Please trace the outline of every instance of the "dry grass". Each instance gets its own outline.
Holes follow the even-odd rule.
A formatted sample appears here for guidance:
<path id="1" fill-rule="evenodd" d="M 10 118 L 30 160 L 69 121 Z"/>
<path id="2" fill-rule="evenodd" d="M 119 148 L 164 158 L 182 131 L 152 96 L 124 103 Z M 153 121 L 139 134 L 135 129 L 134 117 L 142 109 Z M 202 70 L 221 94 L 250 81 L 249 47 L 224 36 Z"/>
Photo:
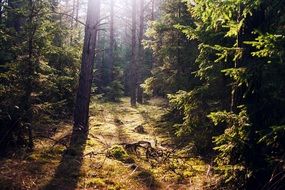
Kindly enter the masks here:
<path id="1" fill-rule="evenodd" d="M 164 141 L 169 140 L 166 134 L 158 134 L 155 129 L 160 118 L 164 111 L 165 102 L 160 99 L 151 100 L 148 105 L 140 105 L 135 108 L 129 106 L 129 99 L 125 98 L 119 103 L 111 103 L 93 102 L 90 108 L 90 130 L 87 138 L 80 147 L 79 150 L 75 146 L 74 155 L 70 149 L 66 152 L 66 146 L 62 145 L 69 142 L 73 126 L 69 123 L 61 123 L 57 124 L 58 131 L 51 137 L 56 140 L 62 139 L 62 142 L 54 146 L 54 141 L 47 139 L 41 139 L 36 142 L 36 150 L 32 153 L 22 153 L 20 157 L 16 156 L 0 161 L 0 189 L 111 189 L 138 189 L 202 189 L 210 184 L 215 183 L 216 176 L 206 176 L 208 165 L 198 159 L 178 159 L 179 154 L 162 162 L 155 160 L 147 160 L 144 155 L 137 156 L 133 153 L 125 153 L 123 160 L 117 157 L 107 156 L 115 145 L 117 146 L 123 143 L 130 143 L 140 141 L 149 141 L 154 146 L 158 146 Z M 146 133 L 141 134 L 134 131 L 135 127 L 142 125 Z M 78 150 L 81 151 L 80 158 L 76 157 Z M 62 174 L 57 171 L 59 166 L 62 170 Z M 76 187 L 73 187 L 70 182 L 75 182 Z M 56 176 L 61 179 L 53 179 Z"/>

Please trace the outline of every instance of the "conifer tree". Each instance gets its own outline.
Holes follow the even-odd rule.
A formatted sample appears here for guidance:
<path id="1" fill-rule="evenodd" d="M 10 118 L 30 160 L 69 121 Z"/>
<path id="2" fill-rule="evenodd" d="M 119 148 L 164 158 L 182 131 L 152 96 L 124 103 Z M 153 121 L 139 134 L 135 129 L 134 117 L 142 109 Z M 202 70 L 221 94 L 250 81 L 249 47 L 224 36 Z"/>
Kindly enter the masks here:
<path id="1" fill-rule="evenodd" d="M 83 49 L 79 85 L 77 92 L 76 102 L 75 106 L 74 117 L 74 127 L 86 131 L 88 130 L 89 110 L 90 97 L 91 93 L 91 89 L 93 78 L 93 68 L 95 60 L 95 50 L 99 23 L 100 11 L 100 0 L 88 0 L 88 6 L 87 17 L 85 29 L 84 45 Z"/>

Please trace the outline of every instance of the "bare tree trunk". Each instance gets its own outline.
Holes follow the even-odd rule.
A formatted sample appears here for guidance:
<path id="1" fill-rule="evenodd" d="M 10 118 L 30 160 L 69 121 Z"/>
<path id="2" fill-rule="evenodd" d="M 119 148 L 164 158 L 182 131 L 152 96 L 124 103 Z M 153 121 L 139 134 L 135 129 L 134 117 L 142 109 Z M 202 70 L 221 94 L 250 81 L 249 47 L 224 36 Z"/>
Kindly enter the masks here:
<path id="1" fill-rule="evenodd" d="M 8 13 L 7 17 L 8 19 L 7 26 L 9 27 L 13 27 L 18 33 L 21 29 L 22 24 L 23 25 L 24 20 L 22 16 L 20 15 L 19 14 L 17 10 L 18 9 L 22 8 L 24 4 L 23 2 L 15 0 L 9 0 L 8 2 L 8 6 L 10 10 Z"/>
<path id="2" fill-rule="evenodd" d="M 4 9 L 3 2 L 4 4 L 3 0 L 0 0 L 0 23 L 2 23 L 2 17 Z"/>
<path id="3" fill-rule="evenodd" d="M 71 21 L 71 30 L 77 29 L 78 27 L 79 10 L 79 0 L 73 0 L 72 5 L 72 9 L 71 18 L 70 23 Z M 73 42 L 73 41 L 77 39 L 79 34 L 74 34 L 76 33 L 72 32 L 70 40 L 71 42 L 71 46 Z"/>
<path id="4" fill-rule="evenodd" d="M 111 0 L 110 9 L 110 34 L 109 49 L 109 53 L 107 65 L 107 77 L 106 81 L 108 85 L 113 81 L 113 75 L 114 57 L 114 0 Z"/>
<path id="5" fill-rule="evenodd" d="M 151 13 L 151 21 L 154 21 L 154 16 L 155 4 L 155 0 L 152 0 L 152 4 Z"/>
<path id="6" fill-rule="evenodd" d="M 74 113 L 74 127 L 80 130 L 88 131 L 89 107 L 90 100 L 91 88 L 93 77 L 93 70 L 95 58 L 95 51 L 97 36 L 98 26 L 100 14 L 100 0 L 89 0 L 88 3 L 87 19 L 85 29 L 84 45 L 83 49 L 82 58 L 81 69 L 76 101 Z"/>
<path id="7" fill-rule="evenodd" d="M 76 0 L 73 0 L 72 5 L 72 10 L 71 17 L 72 15 L 71 20 L 71 30 L 75 29 L 74 28 L 74 22 L 76 21 L 74 21 L 76 9 Z M 70 38 L 70 45 L 74 44 L 73 43 L 73 41 L 74 35 L 73 37 L 73 33 L 72 31 Z"/>
<path id="8" fill-rule="evenodd" d="M 242 98 L 242 91 L 241 87 L 240 87 L 234 82 L 232 86 L 231 103 L 231 111 L 235 113 L 238 113 L 238 106 L 240 105 Z M 242 40 L 243 42 L 242 35 L 242 28 L 241 28 L 238 33 L 237 36 L 237 48 L 242 48 Z M 243 58 L 236 59 L 234 63 L 234 67 L 235 69 L 242 66 L 241 64 L 242 64 L 244 58 L 242 57 Z M 240 22 L 242 18 L 242 14 L 241 16 L 242 10 L 242 6 L 240 5 L 239 9 L 239 13 L 237 18 L 237 22 Z"/>
<path id="9" fill-rule="evenodd" d="M 78 28 L 78 22 L 79 16 L 79 12 L 80 0 L 76 0 L 76 4 L 75 15 L 75 28 Z"/>
<path id="10" fill-rule="evenodd" d="M 97 53 L 96 56 L 96 61 L 95 68 L 96 72 L 95 73 L 94 80 L 96 87 L 96 92 L 100 94 L 101 92 L 102 94 L 103 90 L 104 86 L 105 86 L 103 81 L 104 77 L 104 63 L 105 51 L 100 51 L 100 53 Z M 101 43 L 101 41 L 105 41 L 105 31 L 98 31 L 98 35 L 97 33 L 98 38 L 98 42 L 97 48 L 100 49 L 105 49 L 105 44 L 103 43 Z"/>
<path id="11" fill-rule="evenodd" d="M 154 16 L 155 8 L 155 0 L 152 0 L 151 11 L 151 21 L 154 21 L 155 19 L 155 14 Z M 154 54 L 152 53 L 150 58 L 151 60 L 151 68 L 153 68 L 155 60 Z"/>
<path id="12" fill-rule="evenodd" d="M 130 74 L 130 78 L 129 76 L 130 84 L 130 88 L 131 102 L 131 106 L 136 106 L 136 95 L 137 97 L 136 89 L 137 81 L 136 70 L 137 66 L 136 61 L 136 10 L 136 0 L 133 0 L 132 3 L 132 48 L 131 57 Z"/>
<path id="13" fill-rule="evenodd" d="M 37 71 L 35 70 L 35 66 L 37 63 L 33 60 L 35 60 L 37 56 L 35 53 L 34 46 L 34 42 L 35 34 L 37 30 L 37 25 L 33 25 L 34 21 L 34 17 L 35 17 L 37 13 L 36 14 L 35 6 L 32 0 L 28 0 L 29 13 L 27 21 L 27 25 L 31 27 L 28 31 L 28 44 L 27 42 L 28 48 L 28 54 L 26 68 L 26 73 L 29 77 L 24 81 L 24 96 L 22 97 L 23 107 L 23 108 L 25 112 L 24 116 L 25 115 L 23 119 L 27 126 L 28 132 L 28 136 L 29 140 L 28 145 L 30 149 L 33 149 L 34 145 L 33 144 L 33 139 L 31 122 L 33 118 L 33 113 L 31 109 L 32 108 L 32 104 L 31 97 L 33 90 L 33 85 L 34 81 L 33 74 Z"/>
<path id="14" fill-rule="evenodd" d="M 143 103 L 143 90 L 140 86 L 140 83 L 141 85 L 143 79 L 144 65 L 144 50 L 142 44 L 144 29 L 144 0 L 140 0 L 140 18 L 139 35 L 139 44 L 138 49 L 139 59 L 138 76 L 137 94 L 137 102 L 141 104 Z"/>

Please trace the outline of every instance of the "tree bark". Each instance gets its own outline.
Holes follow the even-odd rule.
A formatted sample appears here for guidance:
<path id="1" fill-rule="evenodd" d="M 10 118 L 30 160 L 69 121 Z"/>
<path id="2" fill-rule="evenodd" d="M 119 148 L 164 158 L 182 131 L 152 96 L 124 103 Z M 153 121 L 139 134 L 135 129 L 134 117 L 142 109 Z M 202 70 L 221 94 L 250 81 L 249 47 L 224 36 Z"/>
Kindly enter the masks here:
<path id="1" fill-rule="evenodd" d="M 3 0 L 0 0 L 0 23 L 2 23 L 2 17 L 4 8 L 3 5 Z"/>
<path id="2" fill-rule="evenodd" d="M 76 21 L 75 24 L 75 28 L 78 28 L 79 12 L 80 6 L 80 0 L 76 0 L 76 8 L 75 17 Z"/>
<path id="3" fill-rule="evenodd" d="M 74 22 L 76 21 L 74 21 L 76 10 L 76 0 L 73 0 L 72 5 L 72 9 L 71 20 L 71 24 L 70 22 L 71 26 L 71 30 L 75 29 L 74 28 Z M 70 41 L 70 45 L 74 44 L 73 43 L 73 40 L 74 36 L 73 35 L 73 31 L 71 34 Z"/>
<path id="4" fill-rule="evenodd" d="M 70 23 L 71 25 L 71 30 L 77 29 L 78 27 L 79 11 L 79 0 L 73 0 L 72 5 L 72 10 Z M 71 34 L 71 41 L 70 39 L 71 43 L 70 42 L 71 46 L 73 42 L 75 38 L 75 40 L 78 38 L 79 34 Z"/>
<path id="5" fill-rule="evenodd" d="M 138 48 L 139 60 L 138 77 L 137 94 L 137 102 L 141 104 L 143 103 L 143 90 L 140 86 L 140 85 L 143 81 L 144 63 L 144 50 L 142 44 L 144 29 L 144 0 L 140 0 L 140 18 L 139 35 L 139 44 Z"/>
<path id="6" fill-rule="evenodd" d="M 90 100 L 91 88 L 93 77 L 93 70 L 95 58 L 95 51 L 97 36 L 98 26 L 100 14 L 100 0 L 88 0 L 88 6 L 87 17 L 85 29 L 84 45 L 83 49 L 79 85 L 77 93 L 75 108 L 74 113 L 74 127 L 79 130 L 88 131 L 89 107 Z"/>
<path id="7" fill-rule="evenodd" d="M 107 67 L 107 85 L 109 85 L 113 80 L 113 75 L 114 57 L 114 40 L 115 42 L 114 35 L 114 0 L 111 0 L 110 9 L 110 34 L 109 49 L 109 53 Z"/>
<path id="8" fill-rule="evenodd" d="M 131 102 L 131 106 L 136 106 L 136 95 L 137 97 L 136 88 L 137 83 L 136 68 L 137 67 L 136 60 L 136 10 L 136 0 L 133 0 L 132 3 L 132 47 L 131 58 L 130 73 L 130 78 L 129 76 L 130 83 L 130 88 Z"/>
<path id="9" fill-rule="evenodd" d="M 37 62 L 35 60 L 37 59 L 37 55 L 34 46 L 35 35 L 37 30 L 37 25 L 34 24 L 34 20 L 37 15 L 36 10 L 35 3 L 31 0 L 27 2 L 29 9 L 26 25 L 30 27 L 29 28 L 26 32 L 27 32 L 27 39 L 28 37 L 27 45 L 28 55 L 25 65 L 26 63 L 24 70 L 26 76 L 28 76 L 23 82 L 24 86 L 23 87 L 24 91 L 23 96 L 21 100 L 23 109 L 24 111 L 23 118 L 22 118 L 27 127 L 29 140 L 28 141 L 28 146 L 31 150 L 34 147 L 33 142 L 32 127 L 31 125 L 33 118 L 34 115 L 31 109 L 32 109 L 32 93 L 34 89 L 33 88 L 35 80 L 36 80 L 34 74 L 36 71 L 36 66 Z M 20 128 L 18 138 L 21 138 L 23 130 L 21 129 Z"/>
<path id="10" fill-rule="evenodd" d="M 237 85 L 235 81 L 232 86 L 231 103 L 231 111 L 234 113 L 238 113 L 239 111 L 238 106 L 241 105 L 242 100 L 243 92 L 242 88 Z M 243 34 L 244 36 L 242 29 L 243 31 L 244 26 L 242 26 L 238 32 L 236 42 L 237 40 L 237 48 L 243 49 Z M 240 58 L 235 60 L 234 64 L 234 68 L 237 69 L 237 68 L 242 67 L 242 63 L 244 60 L 244 56 Z M 240 22 L 242 19 L 242 14 L 243 6 L 241 5 L 240 4 L 238 16 L 237 18 L 237 22 Z"/>
<path id="11" fill-rule="evenodd" d="M 8 2 L 8 6 L 10 10 L 8 11 L 7 16 L 8 20 L 7 25 L 8 27 L 12 27 L 14 28 L 16 32 L 20 32 L 22 26 L 24 21 L 23 16 L 18 13 L 16 13 L 20 11 L 17 9 L 21 9 L 24 5 L 24 3 L 20 1 L 16 0 L 9 0 Z"/>
<path id="12" fill-rule="evenodd" d="M 151 21 L 154 21 L 154 16 L 155 4 L 155 0 L 152 0 L 152 4 L 151 13 Z"/>
<path id="13" fill-rule="evenodd" d="M 155 11 L 155 0 L 152 0 L 151 11 L 151 20 L 149 21 L 154 21 L 155 19 L 155 13 L 154 15 Z M 151 60 L 151 68 L 153 68 L 155 60 L 155 58 L 153 52 L 152 53 L 150 58 Z"/>

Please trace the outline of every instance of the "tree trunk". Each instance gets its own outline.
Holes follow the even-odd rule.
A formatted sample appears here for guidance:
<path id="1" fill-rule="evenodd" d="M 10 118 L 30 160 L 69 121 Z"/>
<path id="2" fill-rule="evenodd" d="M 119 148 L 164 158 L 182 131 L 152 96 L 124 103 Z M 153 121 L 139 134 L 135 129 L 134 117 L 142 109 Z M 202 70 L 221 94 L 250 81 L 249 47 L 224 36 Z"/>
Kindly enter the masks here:
<path id="1" fill-rule="evenodd" d="M 4 8 L 3 5 L 3 0 L 0 0 L 0 25 L 2 22 L 2 17 Z"/>
<path id="2" fill-rule="evenodd" d="M 155 8 L 155 0 L 152 0 L 151 11 L 151 20 L 149 21 L 154 21 L 155 19 L 155 14 L 154 16 Z M 151 61 L 151 69 L 152 69 L 154 65 L 155 59 L 153 52 L 152 51 L 150 59 Z"/>
<path id="3" fill-rule="evenodd" d="M 104 64 L 105 60 L 104 59 L 105 55 L 105 51 L 99 51 L 101 52 L 96 54 L 95 63 L 96 61 L 95 67 L 96 73 L 95 71 L 94 81 L 96 88 L 96 93 L 100 93 L 99 94 L 103 93 L 103 89 L 105 85 L 104 84 Z M 101 42 L 105 40 L 105 31 L 98 31 L 97 35 L 98 37 L 97 48 L 100 49 L 105 49 L 104 45 L 105 44 Z"/>
<path id="4" fill-rule="evenodd" d="M 154 21 L 154 16 L 155 4 L 155 0 L 152 0 L 152 4 L 151 13 L 151 21 Z"/>
<path id="5" fill-rule="evenodd" d="M 88 130 L 89 106 L 90 100 L 91 88 L 93 77 L 93 69 L 95 58 L 95 51 L 97 35 L 99 19 L 100 15 L 100 0 L 89 0 L 88 3 L 87 19 L 86 22 L 85 31 L 84 44 L 82 56 L 81 70 L 80 74 L 79 85 L 77 93 L 75 108 L 74 113 L 74 127 L 79 130 L 89 131 Z"/>
<path id="6" fill-rule="evenodd" d="M 113 80 L 113 74 L 114 56 L 114 0 L 111 0 L 110 9 L 110 35 L 109 48 L 109 52 L 107 66 L 107 85 L 109 85 Z"/>
<path id="7" fill-rule="evenodd" d="M 34 61 L 36 58 L 34 47 L 34 42 L 35 34 L 37 30 L 37 26 L 35 25 L 34 24 L 34 17 L 35 17 L 37 13 L 35 13 L 35 6 L 32 0 L 29 0 L 28 5 L 29 9 L 29 13 L 27 21 L 27 25 L 30 27 L 27 32 L 28 32 L 28 56 L 27 63 L 25 69 L 25 74 L 30 77 L 26 77 L 28 78 L 24 81 L 24 95 L 22 98 L 24 114 L 23 121 L 26 123 L 28 131 L 28 136 L 29 140 L 28 145 L 30 149 L 33 149 L 34 145 L 33 146 L 33 141 L 32 128 L 31 123 L 33 118 L 32 105 L 31 97 L 33 90 L 33 86 L 35 78 L 34 77 L 36 76 L 33 76 L 36 71 L 35 67 L 37 63 Z"/>
<path id="8" fill-rule="evenodd" d="M 138 77 L 137 94 L 137 102 L 141 104 L 143 103 L 143 90 L 140 86 L 140 85 L 143 81 L 144 63 L 144 50 L 142 44 L 144 29 L 144 0 L 140 0 L 140 18 L 139 35 L 139 44 L 138 48 L 139 60 Z"/>
<path id="9" fill-rule="evenodd" d="M 8 19 L 7 24 L 8 27 L 13 27 L 17 33 L 18 32 L 21 30 L 21 26 L 22 26 L 24 21 L 23 16 L 18 13 L 19 12 L 21 12 L 17 9 L 21 9 L 23 7 L 24 3 L 20 1 L 16 0 L 9 0 L 8 2 L 8 6 L 10 10 L 8 11 L 7 15 Z"/>
<path id="10" fill-rule="evenodd" d="M 136 89 L 137 81 L 136 70 L 137 66 L 136 61 L 136 10 L 136 0 L 133 0 L 132 3 L 132 48 L 131 57 L 130 74 L 130 78 L 129 76 L 130 84 L 130 88 L 131 102 L 131 106 L 136 106 L 136 95 L 137 97 Z"/>
<path id="11" fill-rule="evenodd" d="M 239 87 L 239 85 L 234 82 L 232 87 L 231 102 L 231 111 L 235 113 L 239 113 L 238 106 L 241 105 L 243 93 L 243 91 L 241 87 Z M 244 25 L 243 27 L 239 29 L 239 31 L 237 35 L 237 48 L 243 48 L 243 30 L 242 32 Z M 236 69 L 240 67 L 242 67 L 242 63 L 244 58 L 244 56 L 240 58 L 235 60 L 234 64 L 234 68 Z M 238 19 L 237 17 L 237 22 L 240 22 L 242 19 L 242 9 L 243 9 L 242 5 L 240 5 L 239 10 Z"/>
<path id="12" fill-rule="evenodd" d="M 77 29 L 78 28 L 79 10 L 79 0 L 73 0 L 72 5 L 72 10 L 70 23 L 71 25 L 71 30 Z M 78 38 L 79 34 L 73 34 L 72 32 L 71 37 L 71 44 L 70 42 L 71 46 L 73 42 L 75 38 L 75 40 Z"/>
<path id="13" fill-rule="evenodd" d="M 75 28 L 78 28 L 78 24 L 79 14 L 80 0 L 76 0 L 76 4 L 75 17 Z"/>
<path id="14" fill-rule="evenodd" d="M 73 0 L 72 5 L 72 9 L 71 20 L 71 24 L 70 22 L 71 26 L 71 30 L 75 29 L 74 28 L 74 22 L 76 21 L 74 21 L 76 9 L 76 0 Z M 70 43 L 71 47 L 73 43 L 73 37 L 74 39 L 73 33 L 72 31 L 70 38 Z"/>

